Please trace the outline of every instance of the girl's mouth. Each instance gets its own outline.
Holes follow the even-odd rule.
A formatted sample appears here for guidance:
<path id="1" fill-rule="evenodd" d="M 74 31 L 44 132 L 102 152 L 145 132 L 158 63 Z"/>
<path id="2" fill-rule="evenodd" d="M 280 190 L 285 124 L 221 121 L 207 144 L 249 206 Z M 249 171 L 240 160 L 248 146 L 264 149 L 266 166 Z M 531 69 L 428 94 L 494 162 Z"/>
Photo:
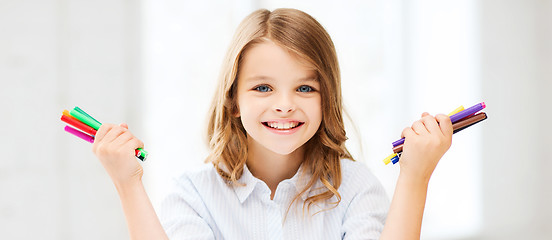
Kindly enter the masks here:
<path id="1" fill-rule="evenodd" d="M 303 122 L 284 122 L 286 123 L 280 122 L 262 122 L 263 125 L 271 129 L 283 131 L 287 130 L 291 130 L 299 127 L 305 123 Z"/>

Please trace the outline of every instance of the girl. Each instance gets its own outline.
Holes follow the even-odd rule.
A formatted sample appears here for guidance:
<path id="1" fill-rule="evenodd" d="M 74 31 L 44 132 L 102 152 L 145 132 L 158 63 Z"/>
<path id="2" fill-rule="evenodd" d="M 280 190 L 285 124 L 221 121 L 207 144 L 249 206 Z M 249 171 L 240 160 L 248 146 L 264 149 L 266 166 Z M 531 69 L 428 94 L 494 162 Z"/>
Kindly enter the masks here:
<path id="1" fill-rule="evenodd" d="M 292 9 L 277 9 L 273 11 L 258 10 L 246 17 L 238 28 L 224 62 L 218 87 L 211 107 L 208 134 L 210 153 L 204 167 L 184 174 L 175 181 L 175 190 L 165 200 L 160 212 L 160 222 L 140 181 L 144 170 L 134 158 L 134 150 L 144 144 L 133 136 L 126 125 L 103 124 L 96 137 L 93 150 L 114 182 L 120 197 L 132 239 L 288 239 L 419 239 L 423 212 L 429 179 L 437 163 L 451 145 L 452 125 L 448 116 L 440 114 L 435 117 L 423 112 L 421 119 L 404 129 L 402 136 L 406 138 L 400 163 L 401 168 L 393 199 L 390 205 L 381 184 L 363 164 L 354 161 L 344 144 L 346 137 L 343 121 L 340 75 L 335 49 L 330 37 L 321 25 L 306 13 Z"/>

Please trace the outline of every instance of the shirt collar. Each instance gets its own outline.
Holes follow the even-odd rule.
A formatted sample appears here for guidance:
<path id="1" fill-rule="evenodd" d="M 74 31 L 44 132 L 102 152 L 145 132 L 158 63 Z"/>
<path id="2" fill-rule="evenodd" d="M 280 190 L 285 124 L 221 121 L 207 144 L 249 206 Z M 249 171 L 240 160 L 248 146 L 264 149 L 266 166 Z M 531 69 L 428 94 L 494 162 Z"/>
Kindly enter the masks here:
<path id="1" fill-rule="evenodd" d="M 240 178 L 237 182 L 239 184 L 234 184 L 233 187 L 236 194 L 241 204 L 242 203 L 243 203 L 249 196 L 253 191 L 260 180 L 254 177 L 247 167 L 247 165 L 244 165 L 244 167 L 242 175 Z"/>
<path id="2" fill-rule="evenodd" d="M 296 188 L 297 193 L 301 192 L 307 185 L 311 179 L 312 178 L 312 174 L 308 169 L 304 169 L 304 164 L 301 164 L 296 174 L 290 179 L 289 180 L 293 183 Z M 302 200 L 305 201 L 309 195 L 312 189 L 312 186 L 311 188 L 306 190 L 301 196 Z M 303 170 L 305 170 L 304 174 Z"/>
<path id="3" fill-rule="evenodd" d="M 240 202 L 243 203 L 252 193 L 255 189 L 258 184 L 264 183 L 259 179 L 252 175 L 246 164 L 244 167 L 242 175 L 235 185 L 233 187 L 236 194 Z M 303 163 L 301 165 L 296 173 L 292 178 L 281 181 L 284 182 L 289 182 L 295 186 L 297 194 L 298 193 L 303 190 L 303 189 L 309 182 L 312 176 L 311 172 L 307 170 L 304 174 L 303 171 Z M 300 195 L 304 202 L 307 198 L 311 192 L 312 187 Z"/>

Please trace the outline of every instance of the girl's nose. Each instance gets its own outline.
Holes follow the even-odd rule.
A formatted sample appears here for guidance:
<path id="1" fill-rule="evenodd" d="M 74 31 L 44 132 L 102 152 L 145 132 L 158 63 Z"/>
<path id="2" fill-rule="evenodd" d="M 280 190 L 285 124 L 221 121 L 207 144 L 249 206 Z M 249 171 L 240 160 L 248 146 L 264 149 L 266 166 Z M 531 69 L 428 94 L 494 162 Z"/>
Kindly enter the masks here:
<path id="1" fill-rule="evenodd" d="M 281 108 L 277 107 L 275 110 L 277 111 L 275 112 L 281 112 L 286 113 L 291 112 L 295 109 L 293 107 L 289 107 Z"/>
<path id="2" fill-rule="evenodd" d="M 286 94 L 282 94 L 282 95 L 278 97 L 276 104 L 274 105 L 274 109 L 276 112 L 283 113 L 288 113 L 294 111 L 296 107 L 293 101 L 292 96 L 290 96 Z"/>

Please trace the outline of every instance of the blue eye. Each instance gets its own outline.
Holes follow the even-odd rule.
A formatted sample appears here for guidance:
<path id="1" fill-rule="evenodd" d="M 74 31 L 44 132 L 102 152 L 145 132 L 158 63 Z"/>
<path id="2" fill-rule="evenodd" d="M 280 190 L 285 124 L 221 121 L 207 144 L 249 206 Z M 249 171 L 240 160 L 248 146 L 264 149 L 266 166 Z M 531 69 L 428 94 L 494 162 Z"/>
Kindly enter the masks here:
<path id="1" fill-rule="evenodd" d="M 266 85 L 261 85 L 254 88 L 254 90 L 261 92 L 267 92 L 271 91 L 270 87 L 269 87 Z"/>
<path id="2" fill-rule="evenodd" d="M 300 86 L 297 90 L 300 92 L 311 92 L 315 90 L 311 87 L 306 85 L 304 85 Z"/>

